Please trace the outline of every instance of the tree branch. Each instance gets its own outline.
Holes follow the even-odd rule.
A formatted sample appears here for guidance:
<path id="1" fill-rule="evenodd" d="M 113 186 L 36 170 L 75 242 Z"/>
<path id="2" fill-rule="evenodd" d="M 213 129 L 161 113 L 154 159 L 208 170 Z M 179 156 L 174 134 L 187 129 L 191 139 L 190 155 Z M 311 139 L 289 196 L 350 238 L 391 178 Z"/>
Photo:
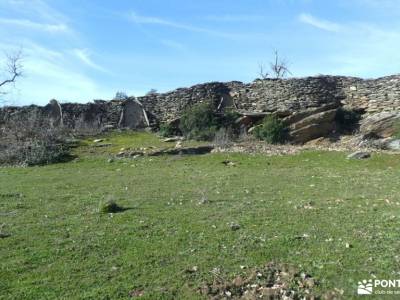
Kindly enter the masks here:
<path id="1" fill-rule="evenodd" d="M 21 65 L 22 57 L 22 52 L 20 49 L 19 51 L 13 54 L 7 55 L 7 64 L 6 62 L 7 70 L 7 76 L 8 78 L 0 82 L 0 88 L 8 84 L 14 83 L 18 77 L 22 76 L 22 63 Z"/>

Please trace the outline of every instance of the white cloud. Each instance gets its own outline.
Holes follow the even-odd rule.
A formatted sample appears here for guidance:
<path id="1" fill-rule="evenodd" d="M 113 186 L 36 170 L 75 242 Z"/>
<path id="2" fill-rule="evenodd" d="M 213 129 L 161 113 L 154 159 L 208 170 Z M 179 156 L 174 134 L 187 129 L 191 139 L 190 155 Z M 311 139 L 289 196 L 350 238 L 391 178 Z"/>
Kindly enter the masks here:
<path id="1" fill-rule="evenodd" d="M 381 28 L 372 24 L 354 23 L 346 27 L 346 37 L 340 42 L 343 46 L 341 52 L 335 53 L 332 57 L 335 67 L 332 71 L 338 73 L 342 73 L 360 76 L 368 76 L 385 75 L 399 73 L 400 67 L 400 53 L 396 50 L 400 48 L 400 32 L 392 28 L 390 29 Z"/>
<path id="2" fill-rule="evenodd" d="M 256 22 L 261 21 L 265 19 L 265 17 L 258 15 L 239 15 L 231 14 L 227 14 L 225 15 L 210 15 L 205 17 L 204 19 L 212 21 L 225 22 Z"/>
<path id="3" fill-rule="evenodd" d="M 26 19 L 18 19 L 0 18 L 0 24 L 12 26 L 16 26 L 21 27 L 28 29 L 44 31 L 52 33 L 64 33 L 69 32 L 69 29 L 67 25 L 63 24 L 50 24 L 34 22 L 30 20 Z"/>
<path id="4" fill-rule="evenodd" d="M 86 65 L 96 70 L 104 72 L 107 72 L 107 70 L 94 62 L 91 58 L 91 55 L 89 50 L 87 49 L 73 49 L 72 51 L 75 56 Z"/>
<path id="5" fill-rule="evenodd" d="M 179 28 L 187 28 L 187 26 L 177 23 L 165 20 L 157 17 L 143 16 L 136 14 L 138 13 L 132 12 L 130 14 L 130 20 L 136 23 L 141 24 L 157 24 L 162 25 Z"/>
<path id="6" fill-rule="evenodd" d="M 103 98 L 112 95 L 107 91 L 105 91 L 103 87 L 99 86 L 95 81 L 86 75 L 78 68 L 70 67 L 64 63 L 60 63 L 37 57 L 35 59 L 27 60 L 24 67 L 26 71 L 26 77 L 20 82 L 19 86 L 22 92 L 21 99 L 25 100 L 29 99 L 33 99 L 37 102 L 44 104 L 50 99 L 54 98 L 65 101 L 82 101 L 86 102 L 95 98 Z"/>
<path id="7" fill-rule="evenodd" d="M 37 18 L 44 20 L 48 23 L 64 23 L 68 22 L 68 18 L 64 14 L 59 11 L 54 9 L 48 5 L 46 1 L 42 0 L 0 0 L 0 8 L 6 11 L 11 11 L 20 16 L 28 19 Z"/>
<path id="8" fill-rule="evenodd" d="M 220 31 L 186 24 L 167 20 L 162 18 L 150 16 L 144 16 L 140 15 L 135 12 L 129 12 L 128 19 L 132 22 L 138 24 L 150 24 L 173 28 L 188 31 L 197 33 L 201 33 L 222 38 L 234 40 L 251 38 L 255 36 L 261 37 L 263 34 L 246 33 L 248 34 L 229 33 Z"/>
<path id="9" fill-rule="evenodd" d="M 181 51 L 186 50 L 186 47 L 182 44 L 178 42 L 172 40 L 166 39 L 164 39 L 160 41 L 162 44 L 170 48 Z"/>
<path id="10" fill-rule="evenodd" d="M 299 15 L 298 19 L 302 22 L 322 30 L 333 32 L 338 32 L 343 28 L 339 24 L 325 20 L 317 18 L 309 14 L 304 13 Z"/>
<path id="11" fill-rule="evenodd" d="M 24 75 L 16 84 L 15 88 L 12 88 L 6 98 L 9 102 L 17 104 L 28 104 L 31 102 L 38 104 L 46 104 L 48 100 L 54 98 L 65 101 L 71 101 L 86 102 L 92 99 L 97 99 L 111 97 L 114 93 L 105 87 L 99 84 L 92 78 L 85 73 L 82 62 L 78 65 L 68 51 L 58 51 L 44 46 L 28 40 L 23 40 L 24 47 L 22 51 L 24 52 L 23 71 Z M 11 52 L 19 48 L 18 44 L 0 43 L 0 51 Z M 77 49 L 82 55 L 80 60 L 88 59 L 84 65 L 93 63 L 87 55 L 88 50 Z M 95 64 L 90 67 L 98 68 Z"/>
<path id="12" fill-rule="evenodd" d="M 98 71 L 109 73 L 94 61 L 89 50 L 81 46 L 87 44 L 81 35 L 67 24 L 71 24 L 67 16 L 47 4 L 51 1 L 33 0 L 0 0 L 0 12 L 4 11 L 6 16 L 0 16 L 0 62 L 1 60 L 1 51 L 12 52 L 22 47 L 24 58 L 23 65 L 24 77 L 19 80 L 16 85 L 7 96 L 7 99 L 20 104 L 27 104 L 31 103 L 44 104 L 51 98 L 72 101 L 87 101 L 92 99 L 111 97 L 113 93 L 106 87 L 98 83 L 99 74 L 88 75 L 86 66 Z M 31 34 L 38 32 L 52 35 L 50 39 L 46 36 Z"/>

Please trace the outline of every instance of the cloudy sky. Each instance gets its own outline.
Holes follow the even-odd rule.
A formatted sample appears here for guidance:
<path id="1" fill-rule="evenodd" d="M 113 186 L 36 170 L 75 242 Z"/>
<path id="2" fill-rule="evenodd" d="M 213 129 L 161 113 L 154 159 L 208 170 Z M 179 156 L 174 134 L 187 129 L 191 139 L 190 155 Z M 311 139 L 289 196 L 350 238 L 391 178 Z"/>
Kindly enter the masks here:
<path id="1" fill-rule="evenodd" d="M 130 95 L 141 95 L 152 89 L 164 91 L 208 81 L 226 81 L 237 80 L 248 82 L 257 77 L 259 63 L 269 63 L 275 48 L 290 62 L 291 71 L 295 77 L 322 74 L 335 74 L 365 77 L 376 77 L 399 73 L 400 67 L 400 0 L 192 0 L 0 0 L 0 64 L 4 55 L 22 48 L 24 55 L 24 76 L 7 97 L 10 104 L 46 104 L 52 97 L 62 101 L 85 102 L 95 99 L 109 99 L 118 91 L 123 91 Z"/>

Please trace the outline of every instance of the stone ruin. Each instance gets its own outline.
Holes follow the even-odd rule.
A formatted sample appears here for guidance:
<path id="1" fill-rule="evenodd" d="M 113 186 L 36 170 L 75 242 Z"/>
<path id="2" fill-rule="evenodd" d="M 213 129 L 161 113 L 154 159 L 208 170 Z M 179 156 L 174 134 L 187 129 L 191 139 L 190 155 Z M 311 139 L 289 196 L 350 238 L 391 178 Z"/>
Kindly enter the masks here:
<path id="1" fill-rule="evenodd" d="M 360 134 L 385 138 L 392 135 L 400 116 L 400 75 L 366 80 L 352 77 L 334 76 L 319 76 L 302 78 L 256 80 L 252 83 L 232 82 L 215 82 L 196 85 L 188 88 L 181 88 L 165 93 L 155 93 L 141 97 L 107 101 L 99 100 L 86 104 L 62 103 L 52 99 L 47 106 L 4 107 L 0 109 L 0 125 L 14 118 L 29 120 L 35 119 L 40 123 L 55 127 L 65 127 L 83 134 L 114 128 L 142 129 L 149 127 L 156 128 L 162 123 L 176 121 L 185 109 L 197 103 L 209 101 L 215 105 L 216 111 L 222 112 L 227 109 L 233 109 L 241 114 L 243 123 L 250 126 L 257 120 L 269 114 L 275 114 L 281 118 L 289 128 L 293 142 L 303 143 L 316 138 L 329 136 L 336 131 L 335 117 L 338 109 L 342 107 L 355 111 L 361 115 Z"/>

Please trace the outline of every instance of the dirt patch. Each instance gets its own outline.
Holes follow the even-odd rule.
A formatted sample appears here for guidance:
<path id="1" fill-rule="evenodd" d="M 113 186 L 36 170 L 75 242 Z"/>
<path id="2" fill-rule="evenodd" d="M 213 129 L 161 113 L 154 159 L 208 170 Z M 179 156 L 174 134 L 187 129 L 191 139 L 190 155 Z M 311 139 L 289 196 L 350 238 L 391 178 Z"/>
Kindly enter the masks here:
<path id="1" fill-rule="evenodd" d="M 212 283 L 206 283 L 199 288 L 199 292 L 208 299 L 216 300 L 225 299 L 251 300 L 262 299 L 284 299 L 288 300 L 295 299 L 341 299 L 340 293 L 332 293 L 323 297 L 316 294 L 313 289 L 319 284 L 315 279 L 306 273 L 298 271 L 296 268 L 286 265 L 282 265 L 274 263 L 269 263 L 264 266 L 243 272 L 232 280 L 226 279 L 217 271 L 213 271 L 214 279 Z"/>
<path id="2" fill-rule="evenodd" d="M 393 151 L 389 151 L 370 146 L 368 143 L 363 142 L 362 136 L 342 136 L 341 137 L 319 138 L 308 142 L 302 145 L 294 145 L 290 144 L 276 145 L 265 143 L 267 142 L 252 140 L 243 142 L 235 143 L 226 147 L 217 147 L 211 152 L 222 153 L 236 153 L 259 154 L 264 154 L 269 156 L 280 155 L 294 155 L 306 150 L 335 151 L 349 151 L 347 152 L 362 151 L 377 152 L 394 153 Z"/>
<path id="3" fill-rule="evenodd" d="M 141 156 L 151 156 L 174 155 L 201 155 L 211 153 L 214 148 L 213 146 L 199 146 L 197 147 L 192 147 L 172 148 L 160 149 L 145 151 L 146 150 L 140 151 L 122 151 L 117 154 L 117 157 L 123 158 L 121 157 L 129 158 L 133 157 L 135 158 Z"/>
<path id="4" fill-rule="evenodd" d="M 272 156 L 273 155 L 291 155 L 299 153 L 303 149 L 299 146 L 287 145 L 274 145 L 263 142 L 255 141 L 250 142 L 236 143 L 230 146 L 226 147 L 217 147 L 211 152 L 216 153 L 243 153 L 252 154 L 259 153 L 268 155 Z"/>
<path id="5" fill-rule="evenodd" d="M 212 146 L 199 146 L 197 147 L 191 147 L 172 149 L 166 149 L 155 151 L 146 154 L 149 156 L 171 155 L 201 155 L 209 153 L 214 149 Z"/>

